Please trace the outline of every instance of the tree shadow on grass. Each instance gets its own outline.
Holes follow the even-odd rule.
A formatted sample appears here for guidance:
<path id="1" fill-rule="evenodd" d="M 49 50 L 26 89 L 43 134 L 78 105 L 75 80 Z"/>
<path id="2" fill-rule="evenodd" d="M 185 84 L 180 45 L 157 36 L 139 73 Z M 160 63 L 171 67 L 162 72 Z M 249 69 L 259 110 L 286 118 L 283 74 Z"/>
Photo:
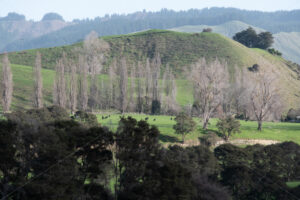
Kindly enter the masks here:
<path id="1" fill-rule="evenodd" d="M 205 130 L 201 128 L 199 128 L 199 132 L 204 135 L 205 135 L 213 133 L 220 137 L 222 137 L 221 133 L 216 130 L 208 129 Z"/>
<path id="2" fill-rule="evenodd" d="M 164 135 L 160 135 L 159 138 L 160 141 L 165 142 L 172 142 L 170 143 L 181 142 L 178 140 L 179 139 L 173 136 Z"/>

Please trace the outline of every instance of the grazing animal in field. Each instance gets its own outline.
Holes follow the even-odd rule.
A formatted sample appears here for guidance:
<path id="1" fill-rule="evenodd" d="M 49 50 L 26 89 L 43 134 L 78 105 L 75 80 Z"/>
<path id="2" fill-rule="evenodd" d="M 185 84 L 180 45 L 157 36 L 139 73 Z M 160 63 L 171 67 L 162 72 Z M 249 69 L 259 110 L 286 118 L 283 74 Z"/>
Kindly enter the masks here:
<path id="1" fill-rule="evenodd" d="M 172 116 L 170 119 L 171 120 L 173 120 Z"/>
<path id="2" fill-rule="evenodd" d="M 102 121 L 104 118 L 104 116 L 102 116 Z"/>
<path id="3" fill-rule="evenodd" d="M 154 121 L 156 121 L 155 117 L 153 120 Z"/>
<path id="4" fill-rule="evenodd" d="M 145 118 L 146 122 L 149 118 L 147 117 Z"/>

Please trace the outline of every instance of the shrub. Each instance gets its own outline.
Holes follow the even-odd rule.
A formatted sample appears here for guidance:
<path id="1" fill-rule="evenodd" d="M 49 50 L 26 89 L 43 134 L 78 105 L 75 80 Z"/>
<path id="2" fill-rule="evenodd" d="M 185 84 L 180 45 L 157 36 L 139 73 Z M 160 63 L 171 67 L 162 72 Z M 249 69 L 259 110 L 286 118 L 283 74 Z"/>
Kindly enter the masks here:
<path id="1" fill-rule="evenodd" d="M 215 146 L 218 142 L 222 140 L 223 139 L 219 137 L 216 133 L 212 132 L 209 133 L 204 135 L 203 137 L 199 138 L 199 140 L 202 146 L 203 145 L 208 146 L 208 147 L 213 146 Z"/>
<path id="2" fill-rule="evenodd" d="M 216 125 L 219 131 L 222 135 L 225 140 L 227 141 L 231 135 L 236 133 L 240 133 L 240 122 L 233 117 L 231 116 L 227 116 L 218 120 L 217 125 Z"/>
<path id="3" fill-rule="evenodd" d="M 151 110 L 151 114 L 158 115 L 156 114 L 160 114 L 161 106 L 161 105 L 160 101 L 156 100 L 153 100 L 152 103 Z"/>
<path id="4" fill-rule="evenodd" d="M 183 113 L 178 114 L 175 119 L 176 123 L 173 127 L 173 128 L 175 131 L 175 133 L 183 135 L 182 136 L 182 143 L 184 143 L 184 141 L 185 135 L 193 131 L 196 125 L 196 124 L 191 117 L 186 114 L 182 112 Z"/>
<path id="5" fill-rule="evenodd" d="M 248 68 L 249 71 L 254 72 L 258 72 L 260 67 L 258 64 L 254 64 L 253 66 Z"/>
<path id="6" fill-rule="evenodd" d="M 212 32 L 212 29 L 210 28 L 204 28 L 202 32 Z"/>
<path id="7" fill-rule="evenodd" d="M 81 111 L 77 111 L 74 116 L 75 118 L 76 119 L 81 122 L 85 125 L 89 127 L 97 126 L 99 125 L 97 119 L 97 118 L 94 114 L 88 113 Z"/>
<path id="8" fill-rule="evenodd" d="M 282 53 L 277 50 L 273 48 L 269 48 L 268 51 L 269 53 L 273 55 L 282 56 Z"/>

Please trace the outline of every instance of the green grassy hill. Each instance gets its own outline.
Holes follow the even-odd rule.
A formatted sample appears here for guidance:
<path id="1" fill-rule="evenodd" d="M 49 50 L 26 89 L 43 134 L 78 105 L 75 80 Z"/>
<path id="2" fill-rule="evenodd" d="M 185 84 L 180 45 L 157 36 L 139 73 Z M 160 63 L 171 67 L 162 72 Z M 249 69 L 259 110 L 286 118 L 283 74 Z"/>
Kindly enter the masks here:
<path id="1" fill-rule="evenodd" d="M 231 67 L 237 65 L 241 67 L 246 66 L 251 66 L 257 62 L 257 57 L 256 52 L 228 38 L 215 33 L 202 33 L 196 34 L 173 32 L 175 31 L 155 30 L 125 35 L 103 37 L 102 38 L 110 44 L 110 49 L 107 54 L 108 58 L 119 57 L 124 54 L 129 60 L 136 62 L 139 60 L 144 60 L 147 58 L 152 58 L 156 52 L 159 52 L 161 56 L 163 65 L 169 63 L 171 67 L 175 68 L 177 72 L 182 72 L 184 68 L 202 57 L 206 57 L 206 59 L 210 60 L 216 57 L 226 60 Z M 82 46 L 82 43 L 78 43 L 70 46 L 67 46 L 29 50 L 14 53 L 10 53 L 9 56 L 11 63 L 15 64 L 33 66 L 37 50 L 42 54 L 43 68 L 54 69 L 57 60 L 62 56 L 62 52 L 65 52 L 70 57 L 74 56 L 72 50 L 76 47 Z M 111 59 L 108 59 L 108 65 Z"/>
<path id="2" fill-rule="evenodd" d="M 104 37 L 102 38 L 110 44 L 110 48 L 107 54 L 106 68 L 110 63 L 113 58 L 118 58 L 122 55 L 127 57 L 133 66 L 138 60 L 145 61 L 147 57 L 152 58 L 156 51 L 160 53 L 163 65 L 169 64 L 174 70 L 177 76 L 177 80 L 178 92 L 177 99 L 181 105 L 192 102 L 192 89 L 187 80 L 183 80 L 182 72 L 187 71 L 190 64 L 204 56 L 207 60 L 211 60 L 216 57 L 226 60 L 229 65 L 229 70 L 232 76 L 234 76 L 234 65 L 242 68 L 246 68 L 256 64 L 262 65 L 267 62 L 271 64 L 272 71 L 279 75 L 278 86 L 282 87 L 284 100 L 287 104 L 288 108 L 293 107 L 297 107 L 300 103 L 298 82 L 296 73 L 292 71 L 285 60 L 280 57 L 276 57 L 262 50 L 256 49 L 250 49 L 224 36 L 214 33 L 202 33 L 196 34 L 159 30 L 152 30 L 133 34 Z M 29 50 L 20 52 L 9 53 L 9 59 L 13 64 L 13 69 L 15 90 L 13 102 L 15 107 L 31 106 L 32 70 L 34 63 L 36 52 L 40 51 L 42 55 L 42 59 L 44 83 L 44 92 L 46 100 L 46 104 L 51 103 L 52 82 L 54 75 L 53 71 L 56 61 L 62 56 L 62 52 L 66 52 L 69 57 L 76 59 L 73 53 L 73 49 L 82 45 L 82 42 L 69 46 Z"/>

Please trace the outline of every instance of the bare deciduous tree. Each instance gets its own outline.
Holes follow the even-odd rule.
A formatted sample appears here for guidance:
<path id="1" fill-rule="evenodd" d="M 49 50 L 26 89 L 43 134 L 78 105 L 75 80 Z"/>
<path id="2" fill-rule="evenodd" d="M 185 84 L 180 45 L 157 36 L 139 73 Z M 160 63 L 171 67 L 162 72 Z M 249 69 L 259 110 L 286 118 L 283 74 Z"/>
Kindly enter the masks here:
<path id="1" fill-rule="evenodd" d="M 164 93 L 166 96 L 170 96 L 169 95 L 171 92 L 171 84 L 170 79 L 171 79 L 170 77 L 172 72 L 171 71 L 169 65 L 167 65 L 165 71 L 163 75 L 163 83 Z"/>
<path id="2" fill-rule="evenodd" d="M 54 104 L 64 108 L 66 107 L 66 91 L 65 72 L 65 67 L 63 61 L 65 59 L 61 59 L 57 61 L 56 68 L 56 72 L 54 84 L 53 93 L 53 100 Z"/>
<path id="3" fill-rule="evenodd" d="M 1 85 L 2 91 L 2 103 L 3 111 L 5 112 L 9 112 L 12 100 L 13 88 L 12 71 L 11 73 L 10 63 L 8 57 L 9 56 L 5 53 L 3 57 L 2 64 L 2 81 Z"/>
<path id="4" fill-rule="evenodd" d="M 161 59 L 159 53 L 157 53 L 152 62 L 152 99 L 157 101 L 160 100 L 160 96 L 159 81 L 160 75 L 161 63 Z"/>
<path id="5" fill-rule="evenodd" d="M 78 93 L 79 101 L 79 109 L 86 111 L 88 107 L 88 90 L 87 73 L 87 69 L 88 67 L 84 60 L 84 57 L 81 55 L 79 55 L 79 73 L 80 71 L 79 80 L 79 95 Z"/>
<path id="6" fill-rule="evenodd" d="M 150 101 L 152 98 L 152 85 L 153 87 L 152 80 L 152 75 L 151 70 L 150 63 L 149 59 L 147 59 L 145 67 L 145 103 L 148 108 L 151 102 Z"/>
<path id="7" fill-rule="evenodd" d="M 144 92 L 145 83 L 144 70 L 143 66 L 141 62 L 139 62 L 137 66 L 137 104 L 136 102 L 137 108 L 137 112 L 141 113 L 142 111 L 143 113 L 143 106 Z"/>
<path id="8" fill-rule="evenodd" d="M 109 69 L 108 73 L 109 77 L 109 81 L 107 91 L 107 95 L 108 103 L 110 108 L 114 108 L 116 104 L 117 95 L 116 82 L 116 72 L 115 74 L 116 66 L 116 60 L 114 60 L 110 66 Z"/>
<path id="9" fill-rule="evenodd" d="M 34 86 L 33 103 L 35 108 L 42 108 L 43 106 L 43 92 L 42 94 L 43 86 L 41 70 L 42 66 L 41 61 L 41 54 L 38 52 L 37 51 L 36 57 L 34 69 Z"/>
<path id="10" fill-rule="evenodd" d="M 250 100 L 249 96 L 246 94 L 248 93 L 246 73 L 247 73 L 245 69 L 239 69 L 236 65 L 235 68 L 235 72 L 234 77 L 235 75 L 235 80 L 233 84 L 231 86 L 231 93 L 230 93 L 232 100 L 231 98 L 231 103 L 233 107 L 236 114 L 239 115 L 243 115 L 241 116 L 245 119 L 248 119 L 249 116 L 248 115 L 249 100 Z"/>
<path id="11" fill-rule="evenodd" d="M 98 76 L 100 75 L 102 68 L 102 66 L 99 60 L 96 56 L 94 56 L 90 65 L 91 82 L 90 95 L 89 97 L 90 107 L 92 110 L 97 109 L 97 106 L 99 106 L 101 99 L 98 98 L 100 98 L 98 85 L 100 84 L 98 82 L 99 78 Z"/>
<path id="12" fill-rule="evenodd" d="M 120 94 L 119 101 L 120 105 L 119 105 L 121 113 L 123 114 L 126 110 L 127 106 L 127 93 L 128 75 L 126 59 L 124 58 L 121 59 L 120 68 Z"/>
<path id="13" fill-rule="evenodd" d="M 167 64 L 167 66 L 163 76 L 163 85 L 164 97 L 163 106 L 166 113 L 174 114 L 178 109 L 178 106 L 176 101 L 177 89 L 175 78 L 171 70 Z"/>
<path id="14" fill-rule="evenodd" d="M 266 117 L 270 114 L 277 109 L 280 109 L 280 102 L 279 89 L 275 86 L 276 74 L 266 70 L 271 68 L 267 66 L 269 64 L 263 63 L 266 65 L 264 69 L 260 68 L 258 72 L 248 72 L 248 79 L 249 77 L 248 83 L 249 83 L 247 87 L 248 89 L 251 108 L 258 123 L 258 127 L 257 130 L 262 131 L 262 124 Z"/>
<path id="15" fill-rule="evenodd" d="M 99 89 L 98 76 L 101 73 L 102 69 L 102 63 L 104 60 L 104 54 L 105 52 L 109 47 L 108 43 L 98 37 L 98 34 L 94 31 L 93 31 L 87 35 L 84 41 L 83 50 L 82 54 L 85 55 L 85 59 L 87 70 L 91 75 L 91 85 L 88 101 L 90 108 L 93 110 L 97 109 L 103 100 L 99 99 L 101 96 L 99 93 Z"/>
<path id="16" fill-rule="evenodd" d="M 129 97 L 129 101 L 128 106 L 130 110 L 130 111 L 134 111 L 136 106 L 135 97 L 135 87 L 136 75 L 135 66 L 133 66 L 130 71 L 130 80 Z"/>
<path id="17" fill-rule="evenodd" d="M 206 129 L 209 121 L 212 115 L 221 104 L 222 103 L 223 93 L 224 89 L 227 88 L 229 78 L 227 66 L 226 62 L 221 62 L 217 59 L 208 64 L 204 58 L 199 60 L 199 61 L 192 65 L 191 75 L 191 79 L 194 84 L 194 97 L 203 119 L 203 129 Z"/>
<path id="18" fill-rule="evenodd" d="M 90 72 L 92 70 L 91 67 L 92 67 L 91 63 L 93 63 L 93 60 L 96 56 L 99 60 L 99 61 L 103 60 L 105 51 L 108 49 L 109 49 L 109 44 L 103 40 L 99 38 L 97 33 L 94 31 L 90 32 L 85 38 L 83 48 L 83 52 L 86 57 L 86 62 L 88 63 L 89 67 L 88 71 Z M 100 72 L 101 70 L 100 71 L 96 71 L 96 73 Z"/>
<path id="19" fill-rule="evenodd" d="M 77 65 L 75 64 L 70 64 L 70 88 L 69 92 L 70 104 L 70 109 L 73 115 L 77 108 L 77 92 L 78 88 L 77 69 Z"/>

